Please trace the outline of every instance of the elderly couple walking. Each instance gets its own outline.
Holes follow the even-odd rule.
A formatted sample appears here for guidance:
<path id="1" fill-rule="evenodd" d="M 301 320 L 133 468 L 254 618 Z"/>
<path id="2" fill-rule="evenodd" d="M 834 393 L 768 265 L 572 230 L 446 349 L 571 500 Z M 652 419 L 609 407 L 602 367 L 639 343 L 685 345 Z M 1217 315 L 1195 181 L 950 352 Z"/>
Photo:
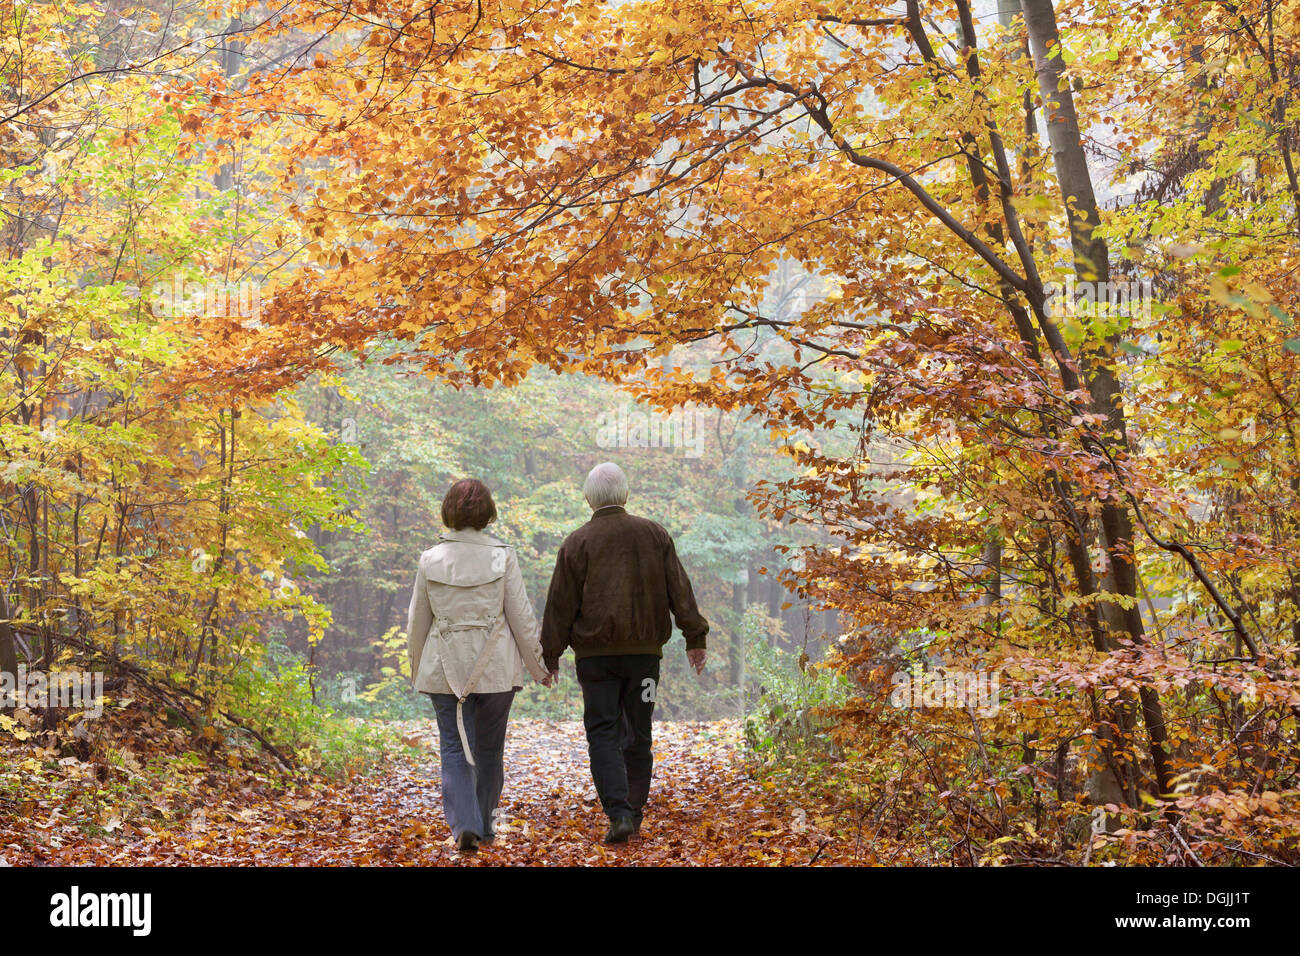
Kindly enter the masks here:
<path id="1" fill-rule="evenodd" d="M 483 530 L 498 515 L 487 486 L 471 478 L 452 485 L 442 503 L 442 520 L 448 531 L 420 559 L 408 615 L 409 654 L 414 688 L 432 698 L 439 730 L 444 808 L 458 851 L 469 852 L 494 839 L 494 817 L 504 782 L 503 756 L 508 716 L 515 692 L 524 686 L 524 671 L 549 688 L 558 678 L 559 659 L 568 646 L 574 649 L 592 776 L 609 824 L 605 842 L 620 844 L 639 832 L 652 778 L 651 723 L 663 646 L 672 635 L 672 618 L 683 633 L 691 666 L 702 674 L 708 625 L 697 609 L 692 589 L 669 534 L 655 522 L 625 512 L 629 483 L 619 466 L 607 462 L 592 469 L 583 487 L 593 517 L 562 543 L 548 591 L 540 635 L 514 550 Z"/>

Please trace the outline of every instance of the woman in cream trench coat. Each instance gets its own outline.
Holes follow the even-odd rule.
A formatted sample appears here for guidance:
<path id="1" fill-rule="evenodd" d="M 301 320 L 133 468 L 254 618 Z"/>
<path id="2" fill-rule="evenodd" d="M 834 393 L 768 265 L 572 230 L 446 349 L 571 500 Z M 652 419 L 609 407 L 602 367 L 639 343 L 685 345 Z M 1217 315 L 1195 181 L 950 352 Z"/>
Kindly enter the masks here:
<path id="1" fill-rule="evenodd" d="M 492 815 L 498 804 L 504 780 L 503 757 L 507 721 L 514 693 L 524 685 L 524 671 L 549 687 L 548 671 L 543 666 L 536 619 L 526 595 L 515 551 L 482 529 L 497 516 L 489 490 L 478 480 L 465 479 L 453 485 L 442 502 L 442 517 L 448 531 L 420 557 L 408 615 L 408 649 L 414 688 L 433 699 L 439 729 L 444 810 L 459 851 L 475 852 L 480 841 L 494 839 Z"/>

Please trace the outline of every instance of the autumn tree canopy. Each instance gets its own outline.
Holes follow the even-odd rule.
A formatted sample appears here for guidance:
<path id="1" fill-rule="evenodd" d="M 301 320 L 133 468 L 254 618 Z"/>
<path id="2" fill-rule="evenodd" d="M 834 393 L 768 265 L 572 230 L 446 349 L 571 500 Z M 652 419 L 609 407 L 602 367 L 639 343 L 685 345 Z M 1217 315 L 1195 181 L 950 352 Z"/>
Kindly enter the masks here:
<path id="1" fill-rule="evenodd" d="M 533 372 L 577 373 L 619 384 L 656 409 L 698 405 L 759 423 L 793 470 L 743 487 L 759 518 L 818 530 L 770 563 L 796 598 L 838 611 L 844 634 L 821 664 L 851 683 L 826 737 L 838 787 L 890 802 L 897 832 L 918 839 L 934 818 L 971 857 L 1053 858 L 1095 811 L 1137 861 L 1295 858 L 1300 567 L 1300 334 L 1295 327 L 1300 204 L 1296 0 L 1145 4 L 1024 0 L 516 2 L 306 2 L 278 7 L 244 2 L 206 19 L 219 56 L 165 43 L 167 70 L 128 73 L 137 93 L 110 138 L 117 160 L 79 160 L 77 197 L 111 187 L 128 226 L 83 228 L 53 258 L 68 278 L 22 303 L 47 317 L 9 321 L 12 450 L 41 432 L 29 377 L 52 363 L 55 340 L 92 355 L 134 329 L 77 333 L 76 308 L 99 308 L 73 276 L 144 284 L 167 255 L 259 283 L 257 315 L 206 312 L 156 326 L 175 338 L 161 360 L 146 337 L 134 362 L 149 390 L 160 483 L 188 467 L 186 408 L 221 407 L 220 442 L 262 442 L 257 468 L 279 468 L 294 416 L 234 424 L 360 355 L 460 388 L 518 386 Z M 898 678 L 943 668 L 1002 674 L 1003 706 L 995 713 L 891 706 Z M 11 465 L 15 512 L 36 542 L 41 500 L 65 509 L 75 555 L 83 536 L 66 446 Z M 94 73 L 82 62 L 40 78 L 5 111 L 6 149 L 55 148 L 25 125 L 40 109 L 88 109 Z M 250 576 L 292 542 L 234 507 L 232 455 L 205 458 L 222 571 L 236 575 L 229 535 L 258 529 Z M 338 503 L 318 504 L 343 461 L 303 450 L 298 495 L 275 506 L 308 522 L 347 522 Z M 44 247 L 29 243 L 9 260 L 33 291 Z M 207 184 L 201 229 L 187 184 L 201 170 Z M 176 173 L 175 191 L 143 201 L 133 191 Z M 15 549 L 10 560 L 32 575 L 45 558 Z M 114 517 L 93 494 L 92 525 Z M 100 482 L 136 480 L 101 464 Z M 187 625 L 201 642 L 212 615 Z"/>

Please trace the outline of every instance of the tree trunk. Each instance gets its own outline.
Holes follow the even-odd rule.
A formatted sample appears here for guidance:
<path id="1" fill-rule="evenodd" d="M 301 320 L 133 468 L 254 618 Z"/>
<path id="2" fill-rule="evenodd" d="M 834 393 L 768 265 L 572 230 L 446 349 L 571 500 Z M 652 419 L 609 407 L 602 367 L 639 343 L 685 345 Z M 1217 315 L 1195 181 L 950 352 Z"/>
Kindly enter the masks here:
<path id="1" fill-rule="evenodd" d="M 0 672 L 11 674 L 16 680 L 17 668 L 17 656 L 13 630 L 10 621 L 10 610 L 6 594 L 0 589 Z"/>
<path id="2" fill-rule="evenodd" d="M 741 626 L 745 614 L 748 581 L 733 583 L 733 612 L 735 616 L 736 625 L 731 636 L 730 649 L 730 684 L 743 692 L 745 676 L 744 641 Z"/>
<path id="3" fill-rule="evenodd" d="M 1107 290 L 1109 281 L 1108 250 L 1104 240 L 1095 233 L 1101 219 L 1083 146 L 1071 88 L 1065 80 L 1057 22 L 1052 0 L 1021 0 L 1055 168 L 1069 222 L 1076 277 L 1080 282 L 1096 282 L 1098 290 Z M 1145 639 L 1137 595 L 1132 518 L 1127 507 L 1110 498 L 1102 504 L 1101 526 L 1109 561 L 1110 584 L 1114 593 L 1130 598 L 1128 609 L 1103 602 L 1103 614 L 1139 645 Z M 1127 436 L 1119 381 L 1110 365 L 1118 335 L 1109 335 L 1095 365 L 1081 349 L 1077 360 L 1095 412 L 1106 416 L 1108 435 L 1102 440 L 1112 444 L 1117 457 L 1127 456 Z M 1171 789 L 1163 715 L 1157 694 L 1145 687 L 1139 695 L 1159 792 L 1166 795 Z"/>
<path id="4" fill-rule="evenodd" d="M 767 611 L 769 616 L 777 620 L 782 620 L 781 605 L 784 599 L 785 589 L 779 584 L 774 572 L 767 575 L 768 588 L 767 593 Z M 774 647 L 778 645 L 779 639 L 774 632 L 769 638 L 769 646 Z"/>

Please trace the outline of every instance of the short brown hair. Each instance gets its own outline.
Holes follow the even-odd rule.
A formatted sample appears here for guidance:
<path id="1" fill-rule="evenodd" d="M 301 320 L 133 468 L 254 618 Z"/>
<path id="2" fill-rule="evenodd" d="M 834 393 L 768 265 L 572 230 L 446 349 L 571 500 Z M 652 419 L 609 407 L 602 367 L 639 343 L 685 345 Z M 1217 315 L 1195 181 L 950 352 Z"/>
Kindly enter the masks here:
<path id="1" fill-rule="evenodd" d="M 470 478 L 466 478 L 454 483 L 447 492 L 442 501 L 441 514 L 444 525 L 453 530 L 460 530 L 466 527 L 482 530 L 489 523 L 497 518 L 497 512 L 490 491 L 483 482 Z"/>

